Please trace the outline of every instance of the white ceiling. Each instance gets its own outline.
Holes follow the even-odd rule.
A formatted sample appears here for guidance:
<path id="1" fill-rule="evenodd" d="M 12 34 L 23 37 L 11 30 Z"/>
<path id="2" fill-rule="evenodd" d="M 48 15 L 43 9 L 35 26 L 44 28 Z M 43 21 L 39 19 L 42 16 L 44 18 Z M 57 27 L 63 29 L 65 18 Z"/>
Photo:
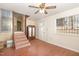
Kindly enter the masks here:
<path id="1" fill-rule="evenodd" d="M 74 8 L 79 7 L 79 3 L 47 3 L 47 5 L 56 5 L 56 9 L 51 9 L 47 10 L 48 14 L 45 15 L 40 13 L 36 14 L 33 13 L 38 9 L 28 7 L 28 5 L 38 5 L 34 3 L 0 3 L 0 8 L 11 10 L 16 12 L 21 13 L 27 15 L 28 15 L 32 18 L 38 20 L 36 19 L 41 19 L 48 16 L 53 15 L 60 12 L 68 10 Z"/>

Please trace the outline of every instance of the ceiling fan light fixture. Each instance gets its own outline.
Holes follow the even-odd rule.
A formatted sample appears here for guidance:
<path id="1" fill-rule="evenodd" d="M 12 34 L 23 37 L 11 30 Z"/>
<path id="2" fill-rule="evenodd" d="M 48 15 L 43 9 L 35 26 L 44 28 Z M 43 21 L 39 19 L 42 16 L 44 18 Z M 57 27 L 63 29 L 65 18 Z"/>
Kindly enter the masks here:
<path id="1" fill-rule="evenodd" d="M 48 9 L 55 9 L 57 7 L 55 6 L 47 6 L 46 3 L 42 3 L 36 6 L 32 6 L 30 5 L 28 6 L 32 8 L 36 8 L 39 9 L 34 13 L 37 14 L 39 12 L 43 14 L 47 14 L 49 13 L 45 10 Z M 38 6 L 39 7 L 37 7 L 37 6 Z"/>
<path id="2" fill-rule="evenodd" d="M 40 9 L 39 13 L 40 11 L 40 13 L 44 13 L 45 9 Z"/>

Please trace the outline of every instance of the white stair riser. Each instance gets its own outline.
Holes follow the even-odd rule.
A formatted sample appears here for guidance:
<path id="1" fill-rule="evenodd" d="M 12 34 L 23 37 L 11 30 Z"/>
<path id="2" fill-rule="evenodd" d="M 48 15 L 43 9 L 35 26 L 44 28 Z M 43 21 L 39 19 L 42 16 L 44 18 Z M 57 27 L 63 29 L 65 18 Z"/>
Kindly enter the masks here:
<path id="1" fill-rule="evenodd" d="M 27 39 L 18 39 L 20 40 L 15 40 L 16 44 L 17 42 L 28 41 Z"/>
<path id="2" fill-rule="evenodd" d="M 19 40 L 27 40 L 27 38 L 14 38 L 14 40 L 18 41 Z"/>
<path id="3" fill-rule="evenodd" d="M 26 44 L 16 45 L 16 47 L 20 46 L 19 47 L 24 45 L 28 45 L 30 43 L 24 43 Z"/>
<path id="4" fill-rule="evenodd" d="M 25 37 L 27 36 L 22 35 L 20 36 L 14 36 L 14 38 L 18 38 Z"/>
<path id="5" fill-rule="evenodd" d="M 24 35 L 26 34 L 15 34 L 15 36 L 17 36 L 20 35 L 18 36 Z"/>
<path id="6" fill-rule="evenodd" d="M 28 41 L 23 41 L 21 42 L 17 42 L 14 44 L 18 45 L 25 44 L 26 43 L 27 45 Z"/>
<path id="7" fill-rule="evenodd" d="M 14 48 L 18 49 L 23 48 L 31 45 L 29 44 L 25 44 L 27 45 L 22 45 Z"/>

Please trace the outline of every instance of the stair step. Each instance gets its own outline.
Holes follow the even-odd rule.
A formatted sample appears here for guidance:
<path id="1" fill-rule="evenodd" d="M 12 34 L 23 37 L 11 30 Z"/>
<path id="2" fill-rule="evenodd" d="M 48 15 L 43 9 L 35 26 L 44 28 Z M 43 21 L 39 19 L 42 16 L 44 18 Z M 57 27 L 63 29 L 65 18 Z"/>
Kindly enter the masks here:
<path id="1" fill-rule="evenodd" d="M 15 40 L 15 42 L 18 42 L 29 41 L 25 39 L 21 40 L 23 39 L 19 40 Z"/>
<path id="2" fill-rule="evenodd" d="M 25 36 L 23 37 L 14 37 L 14 39 L 18 39 L 16 40 L 21 39 L 27 38 Z"/>
<path id="3" fill-rule="evenodd" d="M 27 40 L 25 41 L 15 42 L 16 45 L 26 44 L 25 43 L 27 44 L 29 42 Z"/>
<path id="4" fill-rule="evenodd" d="M 29 42 L 28 44 L 17 46 L 14 48 L 18 49 L 23 48 L 31 45 L 30 44 Z"/>
<path id="5" fill-rule="evenodd" d="M 15 43 L 27 41 L 29 42 L 29 41 L 25 39 L 20 39 L 22 40 L 15 40 Z"/>
<path id="6" fill-rule="evenodd" d="M 26 35 L 22 32 L 18 32 L 14 33 L 14 39 L 15 45 L 15 49 L 17 49 L 25 47 L 30 46 L 30 43 L 27 39 Z"/>
<path id="7" fill-rule="evenodd" d="M 19 45 L 16 45 L 16 47 L 23 45 L 27 45 L 30 44 L 29 41 L 28 43 L 24 43 Z"/>
<path id="8" fill-rule="evenodd" d="M 17 36 L 20 35 L 18 36 L 25 35 L 24 33 L 23 33 L 19 33 L 21 34 L 13 34 Z"/>
<path id="9" fill-rule="evenodd" d="M 19 38 L 14 38 L 14 40 L 29 40 L 25 37 L 21 38 L 23 37 Z"/>

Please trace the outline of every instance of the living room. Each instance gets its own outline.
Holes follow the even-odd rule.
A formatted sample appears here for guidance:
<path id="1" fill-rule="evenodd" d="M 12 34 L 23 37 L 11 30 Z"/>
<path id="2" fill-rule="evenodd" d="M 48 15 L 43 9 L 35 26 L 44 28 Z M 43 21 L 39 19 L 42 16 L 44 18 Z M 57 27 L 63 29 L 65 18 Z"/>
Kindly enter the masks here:
<path id="1" fill-rule="evenodd" d="M 53 56 L 79 56 L 79 3 L 25 3 L 27 4 L 23 3 L 0 3 L 0 49 L 1 47 L 0 51 L 0 55 L 9 56 L 50 56 L 48 55 Z"/>

